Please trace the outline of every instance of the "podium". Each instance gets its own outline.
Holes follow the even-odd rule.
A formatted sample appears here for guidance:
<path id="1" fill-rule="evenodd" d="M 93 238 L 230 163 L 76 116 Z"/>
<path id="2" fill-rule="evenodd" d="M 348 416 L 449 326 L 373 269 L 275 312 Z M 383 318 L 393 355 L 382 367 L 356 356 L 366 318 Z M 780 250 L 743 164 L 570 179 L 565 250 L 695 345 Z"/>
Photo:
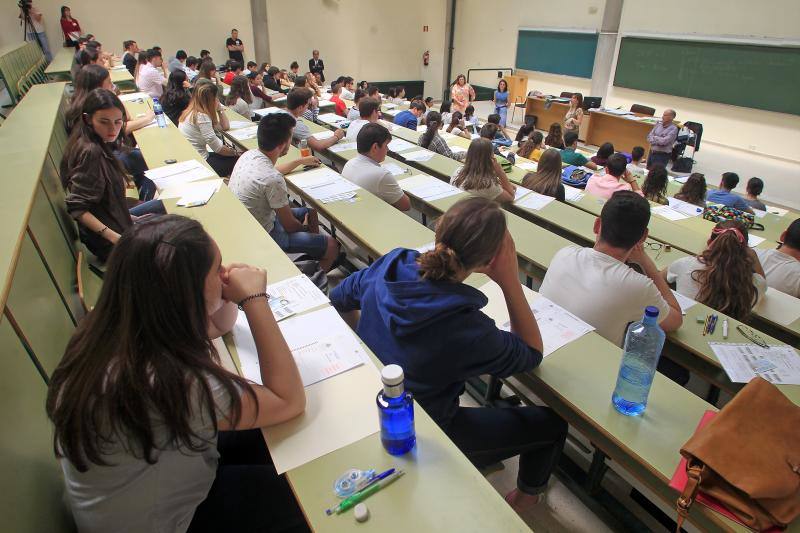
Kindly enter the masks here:
<path id="1" fill-rule="evenodd" d="M 509 107 L 515 103 L 524 103 L 527 96 L 528 77 L 521 75 L 507 75 L 502 78 L 507 82 L 509 93 Z"/>

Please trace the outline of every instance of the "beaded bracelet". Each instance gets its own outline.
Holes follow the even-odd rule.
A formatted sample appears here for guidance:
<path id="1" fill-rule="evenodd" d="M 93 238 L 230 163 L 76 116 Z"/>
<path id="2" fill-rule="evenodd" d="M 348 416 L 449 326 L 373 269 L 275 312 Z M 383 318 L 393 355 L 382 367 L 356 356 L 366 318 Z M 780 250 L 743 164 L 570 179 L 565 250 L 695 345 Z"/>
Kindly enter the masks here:
<path id="1" fill-rule="evenodd" d="M 261 292 L 263 293 L 258 293 L 250 295 L 243 299 L 238 303 L 238 308 L 243 311 L 243 308 L 244 304 L 252 300 L 263 297 L 263 298 L 268 299 L 269 297 L 267 293 L 265 292 Z"/>

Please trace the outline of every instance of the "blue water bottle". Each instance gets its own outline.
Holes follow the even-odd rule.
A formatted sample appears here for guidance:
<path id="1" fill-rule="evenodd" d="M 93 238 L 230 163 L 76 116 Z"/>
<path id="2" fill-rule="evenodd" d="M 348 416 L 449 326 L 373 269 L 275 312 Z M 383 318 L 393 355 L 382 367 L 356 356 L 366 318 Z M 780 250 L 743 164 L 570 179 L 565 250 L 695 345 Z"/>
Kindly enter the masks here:
<path id="1" fill-rule="evenodd" d="M 665 334 L 658 324 L 657 319 L 660 311 L 655 307 L 648 306 L 641 321 L 632 323 L 628 328 L 624 345 L 624 351 L 615 389 L 612 396 L 612 402 L 614 406 L 620 413 L 631 416 L 639 415 L 645 411 L 648 397 L 659 359 L 665 340 Z"/>
<path id="2" fill-rule="evenodd" d="M 163 128 L 167 127 L 166 120 L 163 110 L 162 106 L 157 98 L 153 98 L 153 109 L 155 116 L 155 118 L 159 128 Z"/>
<path id="3" fill-rule="evenodd" d="M 392 364 L 384 367 L 381 373 L 383 388 L 377 395 L 376 402 L 378 406 L 381 430 L 381 440 L 385 449 L 392 455 L 403 455 L 409 451 L 415 446 L 416 440 L 414 424 L 413 396 L 404 390 L 404 373 L 400 366 Z"/>

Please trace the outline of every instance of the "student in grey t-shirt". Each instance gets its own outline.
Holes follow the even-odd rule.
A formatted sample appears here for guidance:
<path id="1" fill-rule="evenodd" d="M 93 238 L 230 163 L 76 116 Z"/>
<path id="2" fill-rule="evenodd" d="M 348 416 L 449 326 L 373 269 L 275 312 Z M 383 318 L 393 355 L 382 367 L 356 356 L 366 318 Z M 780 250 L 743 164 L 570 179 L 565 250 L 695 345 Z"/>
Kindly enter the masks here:
<path id="1" fill-rule="evenodd" d="M 269 526 L 304 527 L 304 519 L 289 489 L 270 464 L 259 428 L 279 423 L 300 415 L 305 407 L 304 388 L 295 362 L 266 303 L 266 273 L 260 269 L 240 264 L 224 266 L 219 248 L 198 222 L 176 215 L 168 215 L 139 224 L 122 235 L 110 257 L 103 290 L 94 310 L 77 329 L 58 367 L 52 372 L 46 410 L 55 427 L 54 436 L 65 479 L 67 495 L 78 530 L 84 533 L 114 532 L 261 531 Z M 263 385 L 256 385 L 224 369 L 210 340 L 230 331 L 237 317 L 237 302 L 244 310 L 257 350 Z"/>

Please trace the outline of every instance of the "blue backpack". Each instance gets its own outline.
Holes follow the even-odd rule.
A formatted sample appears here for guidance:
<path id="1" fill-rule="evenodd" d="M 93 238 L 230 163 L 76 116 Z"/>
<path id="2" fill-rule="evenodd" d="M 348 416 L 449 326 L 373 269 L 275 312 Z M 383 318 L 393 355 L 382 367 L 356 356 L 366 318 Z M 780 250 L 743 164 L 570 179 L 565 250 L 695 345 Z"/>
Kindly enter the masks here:
<path id="1" fill-rule="evenodd" d="M 581 189 L 585 188 L 588 181 L 592 173 L 587 172 L 581 167 L 573 165 L 565 167 L 562 171 L 562 183 L 573 187 Z"/>

